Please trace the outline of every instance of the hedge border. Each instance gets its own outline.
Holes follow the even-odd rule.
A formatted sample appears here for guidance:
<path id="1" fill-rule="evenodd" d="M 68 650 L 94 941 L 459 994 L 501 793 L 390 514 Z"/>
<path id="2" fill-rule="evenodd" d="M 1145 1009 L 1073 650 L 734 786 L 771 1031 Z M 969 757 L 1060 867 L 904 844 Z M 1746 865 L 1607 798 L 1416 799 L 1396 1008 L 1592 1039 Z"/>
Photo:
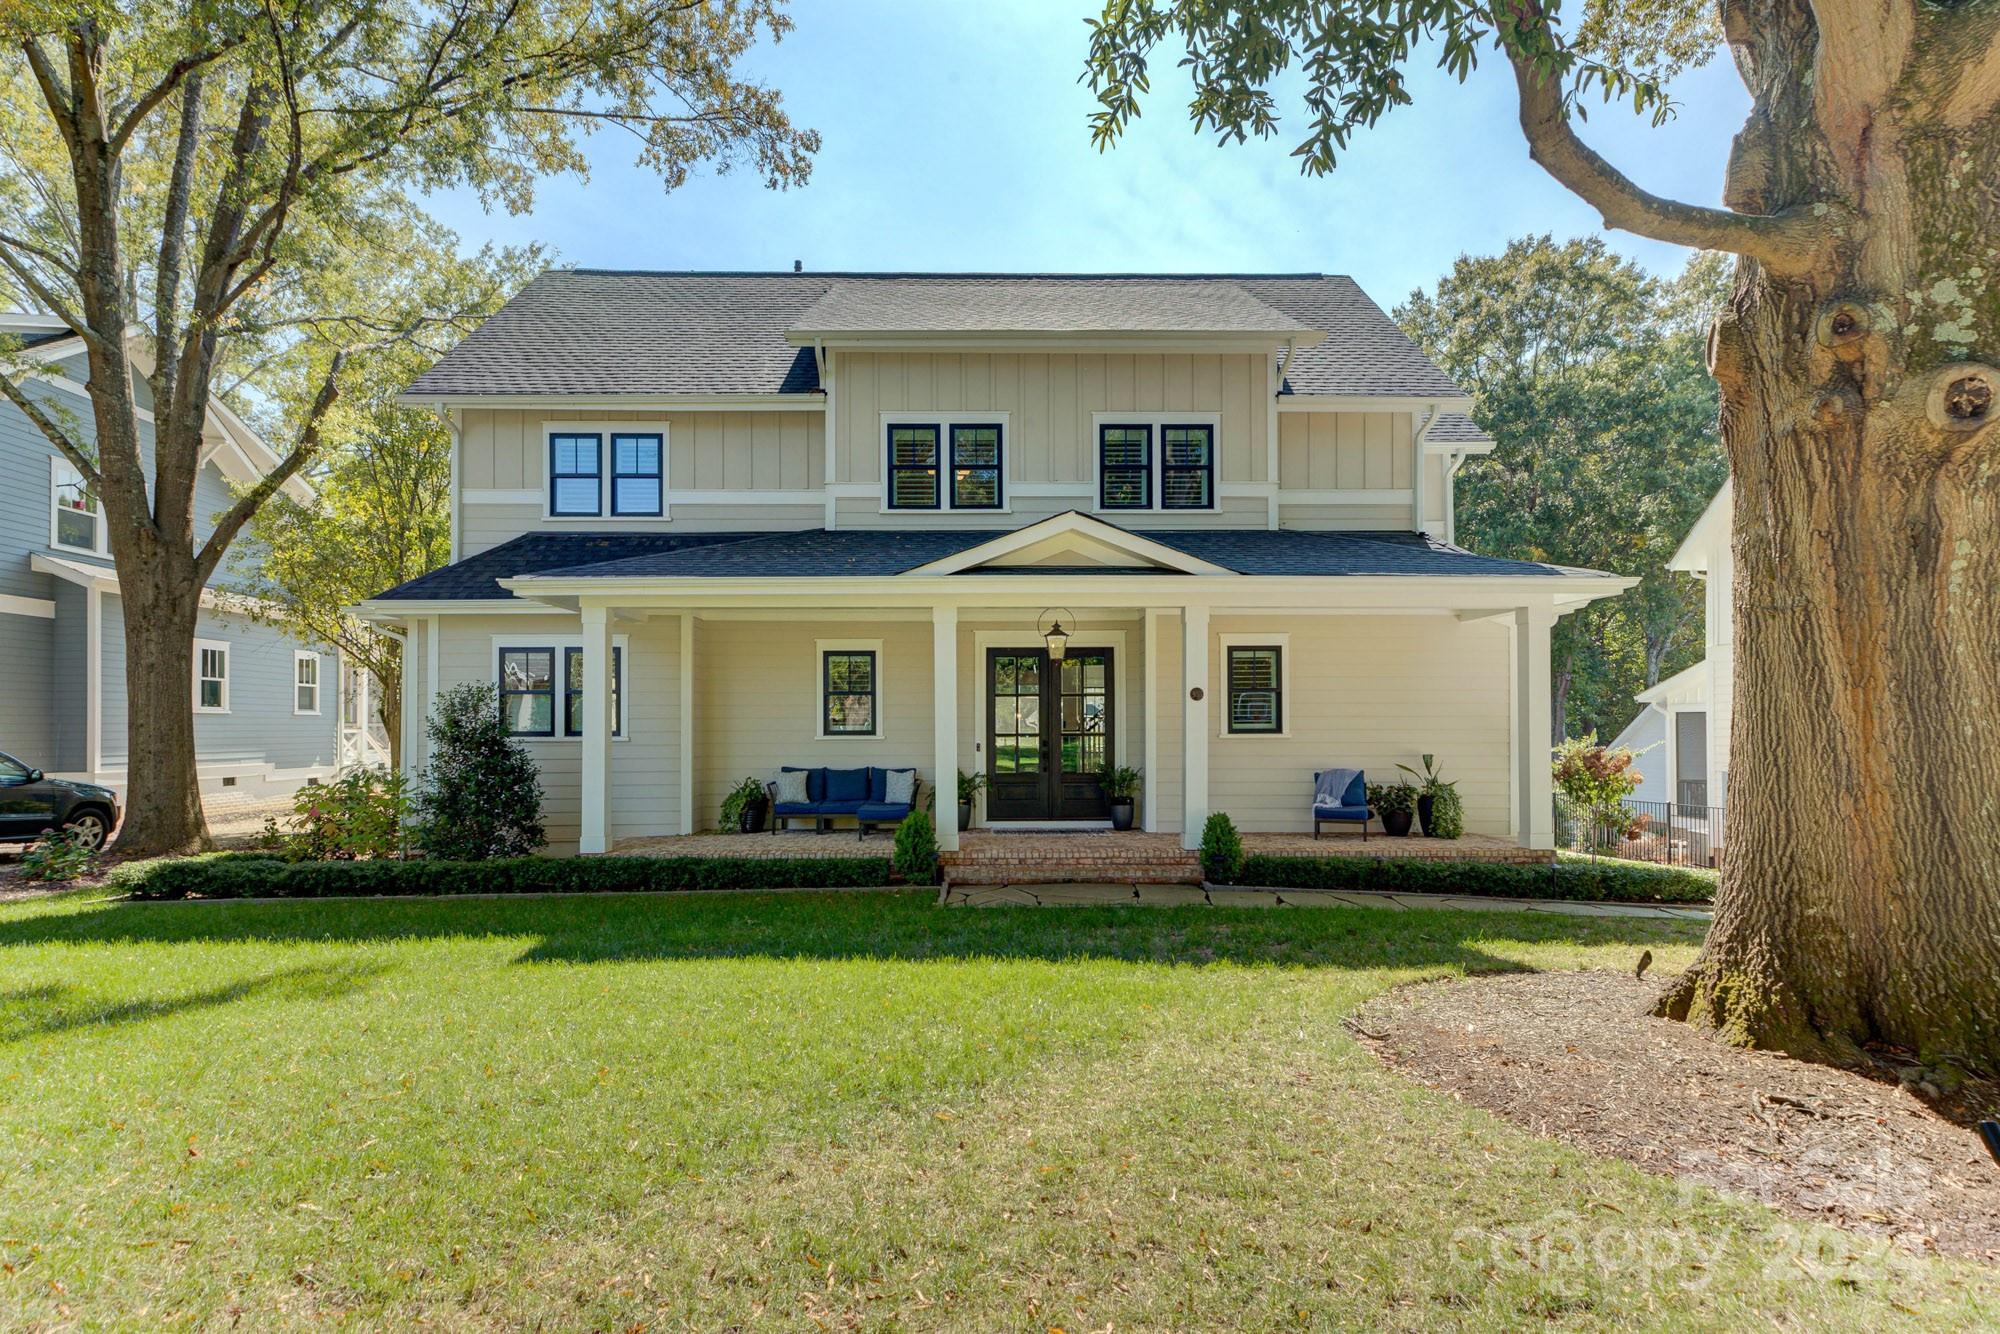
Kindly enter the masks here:
<path id="1" fill-rule="evenodd" d="M 1608 860 L 1559 860 L 1545 865 L 1412 859 L 1251 854 L 1245 857 L 1234 884 L 1242 887 L 1448 894 L 1508 898 L 1671 904 L 1709 904 L 1717 883 L 1712 874 L 1684 868 Z"/>
<path id="2" fill-rule="evenodd" d="M 127 863 L 112 870 L 109 885 L 141 900 L 268 898 L 418 897 L 458 895 L 570 894 L 704 890 L 876 887 L 891 884 L 891 864 L 887 857 L 798 858 L 642 857 L 599 856 L 563 859 L 528 857 L 469 862 L 416 860 L 292 861 L 252 853 L 215 853 L 195 857 Z"/>

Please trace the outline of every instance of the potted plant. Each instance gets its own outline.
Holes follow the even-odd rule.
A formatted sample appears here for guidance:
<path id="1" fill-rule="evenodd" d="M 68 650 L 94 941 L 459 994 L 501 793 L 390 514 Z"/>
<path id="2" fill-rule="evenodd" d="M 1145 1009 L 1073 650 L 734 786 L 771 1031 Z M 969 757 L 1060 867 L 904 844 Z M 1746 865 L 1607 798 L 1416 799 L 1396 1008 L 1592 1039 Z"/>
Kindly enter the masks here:
<path id="1" fill-rule="evenodd" d="M 763 783 L 755 777 L 747 777 L 726 795 L 721 807 L 720 826 L 725 831 L 733 829 L 743 833 L 756 833 L 764 831 L 769 808 L 769 799 Z"/>
<path id="2" fill-rule="evenodd" d="M 1420 757 L 1424 768 L 1420 771 L 1399 763 L 1398 768 L 1419 780 L 1417 784 L 1416 812 L 1417 820 L 1425 836 L 1455 840 L 1463 834 L 1463 808 L 1455 783 L 1444 780 L 1432 754 L 1425 753 Z"/>
<path id="3" fill-rule="evenodd" d="M 1113 829 L 1130 830 L 1134 822 L 1134 798 L 1141 781 L 1139 771 L 1121 765 L 1106 772 L 1101 779 L 1101 787 L 1108 801 Z"/>
<path id="4" fill-rule="evenodd" d="M 1368 792 L 1369 803 L 1381 819 L 1385 832 L 1393 836 L 1404 837 L 1410 834 L 1418 795 L 1417 789 L 1408 783 L 1399 782 L 1392 784 L 1370 785 Z"/>
<path id="5" fill-rule="evenodd" d="M 963 832 L 971 828 L 973 803 L 977 795 L 985 786 L 985 773 L 968 773 L 960 769 L 957 776 L 958 810 L 958 829 Z"/>

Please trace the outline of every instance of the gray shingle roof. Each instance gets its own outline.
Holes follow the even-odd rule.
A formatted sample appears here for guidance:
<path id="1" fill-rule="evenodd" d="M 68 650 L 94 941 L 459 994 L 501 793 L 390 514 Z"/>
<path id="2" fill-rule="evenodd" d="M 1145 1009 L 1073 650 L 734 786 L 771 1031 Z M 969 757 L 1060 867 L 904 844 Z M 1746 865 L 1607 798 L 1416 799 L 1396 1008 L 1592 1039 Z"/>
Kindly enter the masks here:
<path id="1" fill-rule="evenodd" d="M 1137 331 L 1204 333 L 1304 333 L 1313 328 L 1254 297 L 1241 283 L 1200 278 L 1145 277 L 1113 278 L 996 275 L 985 277 L 897 277 L 841 279 L 799 317 L 794 331 L 813 334 L 923 332 L 1127 333 Z"/>
<path id="2" fill-rule="evenodd" d="M 1493 443 L 1492 438 L 1485 432 L 1467 415 L 1460 413 L 1446 413 L 1441 415 L 1427 437 L 1429 441 L 1448 444 L 1472 444 Z"/>
<path id="3" fill-rule="evenodd" d="M 512 594 L 497 583 L 499 579 L 581 565 L 588 565 L 756 537 L 756 533 L 673 534 L 634 532 L 564 531 L 528 533 L 478 554 L 433 571 L 378 594 L 377 600 L 474 600 L 511 598 Z"/>
<path id="4" fill-rule="evenodd" d="M 838 529 L 773 533 L 726 542 L 655 551 L 566 568 L 552 566 L 537 573 L 585 578 L 817 578 L 894 576 L 972 548 L 1004 534 L 990 530 L 884 530 Z M 1421 534 L 1406 532 L 1326 532 L 1256 529 L 1178 529 L 1136 532 L 1139 536 L 1240 574 L 1277 576 L 1471 575 L 1476 576 L 1554 576 L 1595 573 L 1555 565 L 1482 556 Z M 1042 575 L 1048 571 L 1026 567 L 1010 573 Z"/>
<path id="5" fill-rule="evenodd" d="M 819 387 L 813 353 L 788 342 L 788 331 L 813 324 L 807 313 L 825 303 L 817 319 L 878 320 L 923 320 L 946 332 L 999 326 L 1054 331 L 1132 330 L 1284 332 L 1295 327 L 1325 332 L 1325 341 L 1297 350 L 1286 381 L 1290 393 L 1457 398 L 1461 393 L 1348 277 L 1317 275 L 1031 275 L 635 272 L 579 269 L 545 271 L 409 387 L 409 395 L 714 395 L 813 392 Z"/>

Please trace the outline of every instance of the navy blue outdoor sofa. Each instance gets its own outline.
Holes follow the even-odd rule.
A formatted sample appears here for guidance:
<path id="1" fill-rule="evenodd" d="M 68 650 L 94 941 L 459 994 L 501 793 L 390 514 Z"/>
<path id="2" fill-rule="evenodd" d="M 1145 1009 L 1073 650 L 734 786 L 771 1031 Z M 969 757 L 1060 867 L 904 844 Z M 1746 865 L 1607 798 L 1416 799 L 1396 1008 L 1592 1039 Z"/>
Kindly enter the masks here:
<path id="1" fill-rule="evenodd" d="M 1313 812 L 1315 839 L 1320 837 L 1322 823 L 1346 823 L 1359 825 L 1362 840 L 1367 841 L 1368 823 L 1374 813 L 1368 803 L 1365 773 L 1360 769 L 1333 768 L 1316 773 Z"/>
<path id="2" fill-rule="evenodd" d="M 892 770 L 876 767 L 841 769 L 783 766 L 782 772 L 804 772 L 807 776 L 807 801 L 803 803 L 779 802 L 777 783 L 768 785 L 772 801 L 771 833 L 777 834 L 789 820 L 813 819 L 816 833 L 826 833 L 834 817 L 856 818 L 862 839 L 877 825 L 896 825 L 908 816 L 921 796 L 922 786 L 920 778 L 913 783 L 910 803 L 887 802 L 888 777 Z M 915 773 L 909 769 L 893 771 Z"/>

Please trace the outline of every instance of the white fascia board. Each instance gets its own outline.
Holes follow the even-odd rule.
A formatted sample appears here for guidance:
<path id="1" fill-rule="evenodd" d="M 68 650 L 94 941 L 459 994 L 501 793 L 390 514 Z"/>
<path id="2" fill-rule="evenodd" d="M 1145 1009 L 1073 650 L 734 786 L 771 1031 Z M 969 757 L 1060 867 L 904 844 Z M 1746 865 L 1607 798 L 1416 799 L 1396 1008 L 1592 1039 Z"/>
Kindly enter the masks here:
<path id="1" fill-rule="evenodd" d="M 647 393 L 542 394 L 400 394 L 395 401 L 400 407 L 526 409 L 592 409 L 635 410 L 658 409 L 693 412 L 709 411 L 762 410 L 824 412 L 826 399 L 822 391 L 802 393 L 752 393 L 705 395 L 682 395 Z"/>
<path id="2" fill-rule="evenodd" d="M 1288 393 L 1278 395 L 1279 412 L 1422 412 L 1435 407 L 1442 412 L 1470 412 L 1474 402 L 1469 396 L 1308 394 Z"/>
<path id="3" fill-rule="evenodd" d="M 1122 608 L 1220 606 L 1225 614 L 1277 610 L 1306 614 L 1360 610 L 1456 611 L 1541 604 L 1569 608 L 1621 593 L 1638 582 L 1631 577 L 1596 575 L 1491 576 L 1381 575 L 1367 576 L 1093 575 L 1085 582 L 1072 575 L 1025 575 L 1008 577 L 902 576 L 855 578 L 726 578 L 686 579 L 520 576 L 499 582 L 523 598 L 568 607 L 584 596 L 628 607 L 687 608 L 710 606 L 844 608 L 948 605 L 983 608 L 1038 608 L 1059 600 L 1066 605 Z"/>
<path id="4" fill-rule="evenodd" d="M 1707 704 L 1709 661 L 1705 658 L 1692 666 L 1634 695 L 1633 701 L 1644 704 L 1665 704 L 1671 702 Z M 1674 696 L 1684 696 L 1681 700 L 1675 701 Z"/>
<path id="5" fill-rule="evenodd" d="M 30 557 L 31 569 L 82 587 L 117 594 L 121 591 L 115 567 L 33 553 Z M 200 594 L 200 605 L 207 610 L 248 614 L 267 611 L 275 605 L 266 600 L 216 587 L 204 587 Z"/>
<path id="6" fill-rule="evenodd" d="M 1726 547 L 1732 518 L 1733 500 L 1733 479 L 1724 482 L 1667 562 L 1666 569 L 1705 575 L 1710 567 L 1710 555 L 1719 542 Z"/>
<path id="7" fill-rule="evenodd" d="M 371 623 L 400 621 L 413 617 L 446 614 L 546 614 L 557 609 L 516 597 L 493 599 L 386 599 L 370 600 L 342 607 L 342 614 Z"/>

